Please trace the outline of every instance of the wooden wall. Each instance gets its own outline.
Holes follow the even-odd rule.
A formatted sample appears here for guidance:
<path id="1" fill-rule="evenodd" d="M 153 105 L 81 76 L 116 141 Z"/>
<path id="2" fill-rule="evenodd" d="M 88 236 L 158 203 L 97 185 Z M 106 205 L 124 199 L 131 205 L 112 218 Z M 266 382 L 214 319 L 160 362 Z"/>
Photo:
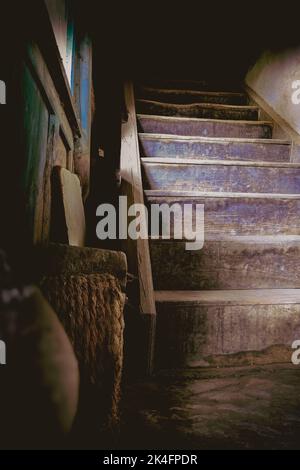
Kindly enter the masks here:
<path id="1" fill-rule="evenodd" d="M 92 46 L 86 31 L 80 22 L 80 18 L 76 13 L 76 1 L 60 0 L 37 0 L 29 2 L 28 7 L 17 13 L 22 16 L 22 23 L 14 40 L 15 45 L 11 52 L 14 57 L 11 61 L 9 89 L 14 98 L 12 102 L 14 119 L 11 124 L 14 128 L 13 135 L 17 142 L 15 150 L 11 147 L 13 163 L 11 167 L 12 172 L 10 176 L 18 179 L 18 211 L 22 215 L 20 221 L 29 241 L 36 243 L 49 241 L 51 219 L 51 171 L 53 166 L 58 164 L 78 173 L 83 189 L 83 198 L 87 197 L 89 189 L 92 77 Z M 14 23 L 14 14 L 11 10 L 11 19 Z"/>

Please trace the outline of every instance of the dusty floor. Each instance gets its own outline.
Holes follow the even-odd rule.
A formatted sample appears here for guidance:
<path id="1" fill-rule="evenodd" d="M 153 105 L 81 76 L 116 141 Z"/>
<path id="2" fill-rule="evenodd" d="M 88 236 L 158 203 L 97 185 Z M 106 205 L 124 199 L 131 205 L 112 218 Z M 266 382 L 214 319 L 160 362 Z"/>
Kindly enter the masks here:
<path id="1" fill-rule="evenodd" d="M 300 366 L 284 365 L 205 369 L 190 369 L 182 371 L 168 371 L 148 380 L 124 386 L 123 415 L 120 448 L 135 449 L 257 449 L 300 449 Z"/>

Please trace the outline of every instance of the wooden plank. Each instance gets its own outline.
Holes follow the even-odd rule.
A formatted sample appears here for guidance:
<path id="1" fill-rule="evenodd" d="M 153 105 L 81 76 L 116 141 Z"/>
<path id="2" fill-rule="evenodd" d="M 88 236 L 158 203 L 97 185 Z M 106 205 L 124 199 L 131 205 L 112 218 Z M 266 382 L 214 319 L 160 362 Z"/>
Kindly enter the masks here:
<path id="1" fill-rule="evenodd" d="M 189 197 L 182 195 L 171 194 L 166 196 L 161 196 L 157 195 L 158 191 L 151 191 L 144 191 L 149 204 L 167 204 L 170 208 L 174 204 L 179 204 L 183 213 L 187 204 L 192 205 L 194 217 L 196 217 L 196 210 L 197 204 L 203 204 L 205 207 L 205 238 L 214 235 L 218 236 L 231 235 L 268 235 L 283 234 L 298 235 L 300 232 L 300 194 L 295 198 L 287 198 L 283 195 L 274 195 L 274 198 L 268 197 L 266 198 L 264 193 L 260 194 L 238 194 L 222 193 L 222 197 L 215 196 L 215 193 L 204 193 L 196 192 Z M 176 212 L 171 220 L 170 233 L 174 235 L 174 226 L 175 220 L 180 223 L 180 211 Z"/>
<path id="2" fill-rule="evenodd" d="M 207 119 L 195 118 L 185 118 L 165 116 L 158 116 L 144 115 L 140 114 L 138 117 L 140 131 L 145 133 L 158 134 L 169 134 L 186 136 L 213 137 L 258 138 L 272 138 L 273 127 L 272 122 L 266 121 L 258 121 L 228 120 Z"/>
<path id="3" fill-rule="evenodd" d="M 138 138 L 137 121 L 135 107 L 134 92 L 132 83 L 128 82 L 125 85 L 125 101 L 128 112 L 128 120 L 122 126 L 121 156 L 122 194 L 128 196 L 128 205 L 133 203 L 138 204 L 144 204 L 144 200 Z M 156 312 L 152 276 L 150 253 L 148 240 L 143 239 L 133 240 L 128 237 L 125 241 L 124 248 L 128 258 L 129 272 L 138 277 L 139 285 L 139 309 L 142 314 L 155 316 Z M 148 360 L 148 371 L 152 370 L 154 343 L 154 335 L 155 321 L 153 321 L 150 333 L 150 342 Z"/>
<path id="4" fill-rule="evenodd" d="M 204 303 L 195 301 L 163 302 L 158 302 L 157 307 L 158 311 L 157 332 L 156 367 L 166 369 L 171 368 L 209 366 L 216 365 L 220 367 L 230 364 L 241 365 L 247 361 L 252 365 L 257 364 L 283 362 L 290 362 L 291 354 L 291 346 L 295 337 L 299 338 L 300 330 L 300 307 L 299 302 L 284 303 L 285 298 L 289 298 L 288 294 L 283 296 L 281 304 L 275 290 L 270 291 L 262 289 L 262 295 L 269 295 L 269 303 L 267 297 L 265 302 L 251 303 L 240 304 L 235 302 L 231 303 Z M 220 297 L 227 296 L 227 291 L 220 291 Z M 274 291 L 276 301 L 272 303 L 272 295 Z"/>
<path id="5" fill-rule="evenodd" d="M 34 77 L 29 68 L 25 66 L 23 70 L 22 77 L 23 110 L 22 115 L 22 136 L 24 144 L 24 159 L 22 167 L 24 189 L 26 205 L 26 212 L 28 223 L 28 228 L 35 243 L 39 242 L 41 238 L 43 214 L 43 191 L 44 173 L 47 155 L 47 145 L 49 121 L 49 112 L 43 96 L 39 89 Z"/>
<path id="6" fill-rule="evenodd" d="M 36 82 L 40 89 L 44 94 L 48 101 L 49 108 L 51 113 L 55 113 L 58 117 L 60 121 L 61 128 L 70 148 L 73 148 L 74 132 L 71 127 L 70 122 L 61 101 L 47 66 L 39 48 L 36 44 L 31 43 L 28 48 L 29 64 L 32 71 L 35 75 Z"/>
<path id="7" fill-rule="evenodd" d="M 35 26 L 36 40 L 40 47 L 42 54 L 46 59 L 49 72 L 52 79 L 55 83 L 57 92 L 62 103 L 64 103 L 64 109 L 68 120 L 71 126 L 74 137 L 81 137 L 82 131 L 78 114 L 75 105 L 66 71 L 60 56 L 60 52 L 56 40 L 53 28 L 51 22 L 49 12 L 44 2 L 37 2 L 36 9 L 36 14 L 39 18 L 39 22 Z"/>
<path id="8" fill-rule="evenodd" d="M 54 115 L 50 115 L 47 148 L 46 162 L 45 167 L 44 174 L 43 197 L 43 219 L 42 224 L 41 243 L 48 243 L 50 235 L 51 207 L 51 176 L 54 160 L 55 153 L 57 148 L 57 143 L 59 135 L 59 122 L 58 118 Z"/>
<path id="9" fill-rule="evenodd" d="M 207 103 L 213 103 L 235 105 L 248 105 L 248 98 L 245 93 L 225 92 L 204 91 L 182 90 L 175 89 L 155 88 L 142 86 L 138 86 L 136 89 L 136 93 L 139 98 L 156 101 L 177 104 Z"/>
<path id="10" fill-rule="evenodd" d="M 151 240 L 151 256 L 153 264 L 153 275 L 154 285 L 157 290 L 198 290 L 282 288 L 300 288 L 299 256 L 300 252 L 300 236 L 295 235 L 255 236 L 229 236 L 222 234 L 218 235 L 205 236 L 204 248 L 197 251 L 186 251 L 185 241 L 179 240 Z"/>
<path id="11" fill-rule="evenodd" d="M 300 183 L 300 167 L 290 167 L 264 166 L 253 166 L 250 161 L 248 165 L 226 165 L 218 163 L 214 165 L 205 161 L 194 163 L 191 161 L 186 165 L 185 160 L 179 159 L 173 161 L 167 159 L 166 163 L 158 162 L 151 158 L 142 160 L 145 178 L 145 188 L 155 190 L 161 189 L 180 190 L 189 190 L 213 192 L 218 191 L 225 192 L 272 193 L 283 194 L 285 193 L 294 194 L 299 191 Z"/>
<path id="12" fill-rule="evenodd" d="M 190 158 L 195 157 L 199 159 L 207 158 L 210 159 L 220 159 L 266 161 L 290 161 L 291 144 L 289 141 L 273 139 L 259 139 L 229 138 L 184 136 L 160 134 L 146 134 L 140 133 L 141 150 L 144 156 L 151 157 L 173 157 Z"/>
<path id="13" fill-rule="evenodd" d="M 156 301 L 162 303 L 166 302 L 171 303 L 183 303 L 207 305 L 273 305 L 300 304 L 300 289 L 251 289 L 247 290 L 237 290 L 197 291 L 156 291 L 155 294 Z"/>
<path id="14" fill-rule="evenodd" d="M 137 102 L 137 110 L 139 114 L 156 115 L 160 115 L 176 117 L 207 118 L 212 119 L 222 119 L 245 120 L 252 120 L 256 121 L 259 120 L 259 109 L 255 106 L 241 106 L 225 105 L 210 103 L 201 103 L 180 105 L 178 104 L 172 104 L 155 101 L 138 99 Z"/>

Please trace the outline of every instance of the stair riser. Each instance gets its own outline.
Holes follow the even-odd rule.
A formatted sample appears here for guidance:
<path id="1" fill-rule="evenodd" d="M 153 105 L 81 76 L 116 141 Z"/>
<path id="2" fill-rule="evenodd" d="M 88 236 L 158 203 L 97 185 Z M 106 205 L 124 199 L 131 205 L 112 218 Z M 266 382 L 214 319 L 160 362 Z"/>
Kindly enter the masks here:
<path id="1" fill-rule="evenodd" d="M 156 190 L 161 189 L 166 190 L 213 191 L 222 192 L 265 193 L 298 194 L 300 187 L 300 168 L 269 167 L 251 166 L 200 164 L 202 165 L 182 164 L 159 164 L 147 163 L 143 165 L 145 176 L 145 189 L 151 189 Z"/>
<path id="2" fill-rule="evenodd" d="M 188 366 L 209 366 L 214 358 L 209 356 L 239 353 L 243 351 L 260 351 L 273 345 L 285 345 L 290 347 L 295 339 L 300 338 L 300 305 L 258 305 L 230 306 L 214 305 L 210 306 L 185 303 L 157 303 L 158 316 L 157 323 L 156 362 L 158 367 L 165 368 Z M 243 356 L 227 358 L 228 365 L 243 365 Z M 264 358 L 253 353 L 251 359 L 251 363 L 264 363 Z M 281 361 L 277 357 L 275 362 Z M 222 363 L 226 363 L 225 357 Z M 293 351 L 291 347 L 291 356 Z M 286 360 L 285 356 L 282 361 Z"/>
<path id="3" fill-rule="evenodd" d="M 236 91 L 241 92 L 242 88 L 241 83 L 233 81 L 228 82 L 224 81 L 223 76 L 221 81 L 217 80 L 201 80 L 197 81 L 193 80 L 182 80 L 178 79 L 176 80 L 156 79 L 144 80 L 143 85 L 147 87 L 162 89 L 162 88 L 167 89 L 203 91 L 203 90 L 210 91 L 216 90 L 227 91 Z"/>
<path id="4" fill-rule="evenodd" d="M 209 137 L 222 137 L 245 138 L 272 138 L 272 126 L 265 124 L 251 124 L 240 122 L 233 123 L 229 121 L 218 121 L 176 120 L 179 118 L 172 120 L 167 120 L 156 118 L 139 117 L 140 131 L 147 133 L 162 134 Z"/>
<path id="5" fill-rule="evenodd" d="M 230 105 L 248 105 L 249 100 L 246 95 L 240 94 L 233 94 L 224 92 L 218 93 L 193 93 L 186 91 L 177 92 L 173 91 L 165 90 L 160 90 L 145 88 L 141 88 L 136 92 L 137 97 L 141 99 L 148 100 L 156 101 L 165 103 L 180 104 L 207 103 L 212 103 Z"/>
<path id="6" fill-rule="evenodd" d="M 174 204 L 180 204 L 183 213 L 185 204 L 191 204 L 195 210 L 195 204 L 203 204 L 205 213 L 205 234 L 210 235 L 215 234 L 219 236 L 223 234 L 230 235 L 270 235 L 281 234 L 298 235 L 300 232 L 300 200 L 243 198 L 199 198 L 193 199 L 185 198 L 147 197 L 149 208 L 151 204 L 167 204 L 171 207 Z M 173 235 L 174 221 L 171 217 L 171 236 Z"/>
<path id="7" fill-rule="evenodd" d="M 182 241 L 156 241 L 150 243 L 154 285 L 156 290 L 196 290 L 227 289 L 284 288 L 300 288 L 300 272 L 299 268 L 300 248 L 300 243 L 293 242 L 271 243 L 243 243 L 236 241 L 205 241 L 203 250 L 193 251 L 187 251 L 185 245 Z"/>
<path id="8" fill-rule="evenodd" d="M 291 148 L 289 144 L 246 142 L 222 142 L 192 141 L 177 139 L 160 139 L 148 138 L 140 134 L 141 154 L 146 157 L 170 157 L 191 158 L 200 156 L 203 159 L 235 160 L 250 161 L 289 162 Z"/>
<path id="9" fill-rule="evenodd" d="M 173 116 L 194 118 L 217 119 L 250 120 L 259 120 L 259 113 L 258 109 L 249 109 L 240 107 L 226 108 L 222 108 L 217 105 L 207 106 L 199 104 L 187 105 L 182 105 L 168 104 L 150 101 L 137 100 L 136 106 L 137 113 L 143 114 Z"/>

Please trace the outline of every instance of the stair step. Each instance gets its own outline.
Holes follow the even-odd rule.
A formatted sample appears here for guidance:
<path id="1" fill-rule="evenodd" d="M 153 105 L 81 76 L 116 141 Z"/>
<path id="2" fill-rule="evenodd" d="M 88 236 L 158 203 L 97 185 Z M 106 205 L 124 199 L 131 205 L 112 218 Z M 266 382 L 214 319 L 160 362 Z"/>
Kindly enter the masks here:
<path id="1" fill-rule="evenodd" d="M 222 361 L 223 365 L 242 365 L 245 360 L 252 364 L 265 362 L 262 352 L 271 347 L 272 358 L 267 354 L 265 360 L 269 362 L 279 362 L 290 361 L 293 350 L 291 346 L 295 339 L 300 338 L 300 289 L 260 289 L 258 290 L 178 291 L 159 291 L 155 293 L 157 309 L 157 329 L 156 358 L 158 367 L 207 366 L 221 362 L 219 355 L 225 356 Z M 274 345 L 286 345 L 285 353 L 279 352 Z M 286 351 L 289 347 L 290 353 L 287 358 Z"/>
<path id="2" fill-rule="evenodd" d="M 153 78 L 143 80 L 143 85 L 148 87 L 157 88 L 171 89 L 186 90 L 201 91 L 205 90 L 210 91 L 216 89 L 222 91 L 241 91 L 242 87 L 239 82 L 231 81 L 227 83 L 223 80 L 220 82 L 219 80 L 211 79 L 194 80 L 188 79 L 175 79 Z"/>
<path id="3" fill-rule="evenodd" d="M 300 194 L 292 195 L 252 193 L 213 193 L 207 192 L 146 190 L 145 194 L 148 204 L 167 204 L 171 206 L 174 204 L 180 204 L 183 213 L 185 204 L 192 204 L 194 209 L 196 204 L 204 204 L 205 214 L 205 235 L 215 235 L 260 235 L 285 234 L 296 235 L 300 234 Z M 172 216 L 171 221 L 171 237 L 174 232 L 174 220 Z"/>
<path id="4" fill-rule="evenodd" d="M 208 119 L 184 118 L 164 116 L 138 115 L 138 119 L 140 131 L 145 133 L 177 135 L 186 136 L 213 137 L 253 138 L 262 139 L 272 138 L 273 126 L 271 122 L 265 121 L 243 121 Z"/>
<path id="5" fill-rule="evenodd" d="M 160 303 L 174 303 L 179 304 L 188 302 L 191 305 L 210 305 L 229 306 L 262 305 L 285 304 L 300 304 L 300 289 L 249 289 L 247 290 L 228 290 L 206 291 L 169 291 L 165 290 L 161 291 L 155 291 L 155 301 Z"/>
<path id="6" fill-rule="evenodd" d="M 168 190 L 184 190 L 233 192 L 254 193 L 268 193 L 295 194 L 299 193 L 300 187 L 300 164 L 282 163 L 227 161 L 220 161 L 185 159 L 162 159 L 142 158 L 144 177 L 144 188 L 147 189 L 157 190 L 161 189 Z"/>
<path id="7" fill-rule="evenodd" d="M 291 142 L 277 139 L 257 139 L 235 138 L 199 137 L 178 136 L 159 134 L 147 134 L 139 133 L 141 154 L 146 157 L 166 157 L 193 158 L 204 159 L 206 158 L 224 160 L 269 161 L 290 162 Z"/>
<path id="8" fill-rule="evenodd" d="M 186 105 L 171 104 L 148 100 L 144 100 L 138 99 L 136 102 L 136 109 L 138 114 L 162 115 L 171 116 L 185 117 L 198 118 L 219 119 L 248 120 L 259 120 L 259 109 L 255 106 L 237 106 L 217 104 L 206 103 L 184 104 Z"/>
<path id="9" fill-rule="evenodd" d="M 142 99 L 167 103 L 180 104 L 207 103 L 212 103 L 234 105 L 246 105 L 249 103 L 249 99 L 245 93 L 227 92 L 212 92 L 204 91 L 169 89 L 163 89 L 140 86 L 136 88 L 136 96 Z"/>
<path id="10" fill-rule="evenodd" d="M 204 246 L 201 250 L 187 252 L 184 240 L 151 240 L 150 244 L 154 285 L 156 290 L 190 290 L 275 288 L 300 288 L 300 272 L 299 268 L 300 246 L 300 236 L 284 235 L 286 236 L 223 236 L 219 239 L 206 236 Z"/>

